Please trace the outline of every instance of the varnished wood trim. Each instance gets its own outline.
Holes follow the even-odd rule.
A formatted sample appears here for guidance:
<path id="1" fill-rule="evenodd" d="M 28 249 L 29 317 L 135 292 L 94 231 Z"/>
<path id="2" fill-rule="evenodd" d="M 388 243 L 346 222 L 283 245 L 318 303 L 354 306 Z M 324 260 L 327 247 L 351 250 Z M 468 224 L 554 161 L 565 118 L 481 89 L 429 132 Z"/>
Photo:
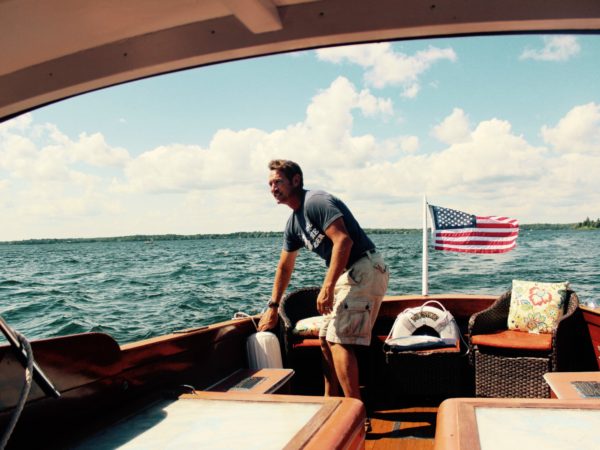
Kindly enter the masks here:
<path id="1" fill-rule="evenodd" d="M 483 399 L 455 398 L 444 401 L 440 407 L 438 414 L 438 427 L 436 431 L 436 437 L 435 448 L 439 450 L 481 450 L 476 418 L 476 408 L 480 407 L 493 408 L 531 408 L 600 410 L 600 400 L 585 399 L 571 400 L 541 399 L 503 399 L 493 398 Z"/>
<path id="2" fill-rule="evenodd" d="M 312 437 L 323 425 L 338 407 L 341 403 L 341 400 L 337 399 L 328 399 L 321 408 L 311 419 L 290 441 L 284 448 L 286 450 L 300 449 L 306 446 Z"/>

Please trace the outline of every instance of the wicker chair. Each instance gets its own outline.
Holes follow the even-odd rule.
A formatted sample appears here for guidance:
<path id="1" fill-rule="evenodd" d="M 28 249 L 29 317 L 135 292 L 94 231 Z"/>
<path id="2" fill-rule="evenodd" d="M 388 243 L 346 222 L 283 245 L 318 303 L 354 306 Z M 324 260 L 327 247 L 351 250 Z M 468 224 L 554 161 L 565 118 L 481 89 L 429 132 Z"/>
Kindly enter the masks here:
<path id="1" fill-rule="evenodd" d="M 280 324 L 280 329 L 283 342 L 284 354 L 289 361 L 291 353 L 294 344 L 303 340 L 303 338 L 293 334 L 294 327 L 299 320 L 306 318 L 320 315 L 315 304 L 321 287 L 307 287 L 288 293 L 281 301 L 279 310 Z"/>
<path id="2" fill-rule="evenodd" d="M 575 370 L 577 349 L 580 334 L 578 328 L 581 324 L 577 315 L 579 301 L 575 292 L 569 290 L 564 305 L 563 315 L 550 335 L 536 335 L 531 333 L 507 330 L 507 321 L 511 299 L 511 291 L 506 292 L 489 308 L 473 315 L 469 321 L 469 341 L 471 360 L 475 367 L 475 392 L 477 397 L 509 397 L 546 398 L 550 396 L 550 390 L 543 378 L 544 374 L 551 371 Z"/>

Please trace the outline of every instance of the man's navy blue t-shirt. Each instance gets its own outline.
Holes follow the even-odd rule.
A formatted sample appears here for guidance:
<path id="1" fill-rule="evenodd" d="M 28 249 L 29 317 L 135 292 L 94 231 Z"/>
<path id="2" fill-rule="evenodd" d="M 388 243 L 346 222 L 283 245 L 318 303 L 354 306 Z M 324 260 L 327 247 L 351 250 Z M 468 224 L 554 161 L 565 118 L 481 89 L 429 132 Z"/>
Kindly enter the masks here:
<path id="1" fill-rule="evenodd" d="M 338 218 L 342 216 L 346 228 L 353 243 L 348 263 L 348 267 L 363 256 L 366 251 L 375 249 L 375 246 L 362 229 L 346 205 L 339 199 L 324 191 L 313 190 L 305 191 L 301 207 L 292 213 L 285 227 L 283 250 L 291 252 L 304 247 L 316 253 L 324 259 L 329 267 L 333 245 L 332 241 L 326 236 L 324 231 Z"/>

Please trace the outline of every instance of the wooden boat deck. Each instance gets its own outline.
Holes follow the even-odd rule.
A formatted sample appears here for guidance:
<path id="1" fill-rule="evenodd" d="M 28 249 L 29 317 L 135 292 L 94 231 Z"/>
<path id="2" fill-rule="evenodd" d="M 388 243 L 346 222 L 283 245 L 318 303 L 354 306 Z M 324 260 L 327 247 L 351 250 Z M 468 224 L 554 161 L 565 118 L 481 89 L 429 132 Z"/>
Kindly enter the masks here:
<path id="1" fill-rule="evenodd" d="M 62 448 L 130 415 L 165 393 L 176 396 L 189 391 L 189 386 L 209 393 L 234 374 L 247 373 L 245 349 L 246 338 L 255 330 L 250 319 L 241 319 L 187 330 L 121 346 L 109 336 L 99 333 L 88 333 L 32 342 L 37 361 L 64 396 L 57 400 L 44 398 L 43 392 L 36 386 L 31 390 L 29 406 L 24 412 L 11 438 L 12 448 Z M 473 369 L 464 353 L 420 356 L 416 355 L 385 355 L 380 340 L 374 338 L 371 345 L 358 352 L 363 397 L 372 428 L 366 437 L 364 449 L 433 449 L 438 408 L 445 398 L 474 397 L 474 382 Z M 323 392 L 320 348 L 316 345 L 303 345 L 287 355 L 288 373 L 294 372 L 293 377 L 280 379 L 284 384 L 262 382 L 258 387 L 269 393 L 274 385 L 297 401 L 297 394 L 322 398 Z M 0 346 L 0 368 L 4 372 L 0 400 L 0 426 L 7 422 L 18 397 L 22 381 L 22 370 L 7 346 Z M 444 299 L 463 331 L 472 312 L 483 308 L 493 301 L 492 297 L 463 297 Z M 418 304 L 419 298 L 405 297 L 386 300 L 382 306 L 376 336 L 384 335 L 403 306 Z M 597 327 L 589 330 L 595 345 L 598 341 Z M 362 411 L 355 428 L 362 430 Z M 596 327 L 597 323 L 588 319 L 588 325 Z"/>
<path id="2" fill-rule="evenodd" d="M 370 413 L 371 425 L 371 431 L 366 435 L 365 450 L 385 450 L 390 449 L 400 450 L 404 449 L 419 450 L 433 450 L 436 421 L 438 406 L 407 406 L 395 409 L 376 409 Z"/>

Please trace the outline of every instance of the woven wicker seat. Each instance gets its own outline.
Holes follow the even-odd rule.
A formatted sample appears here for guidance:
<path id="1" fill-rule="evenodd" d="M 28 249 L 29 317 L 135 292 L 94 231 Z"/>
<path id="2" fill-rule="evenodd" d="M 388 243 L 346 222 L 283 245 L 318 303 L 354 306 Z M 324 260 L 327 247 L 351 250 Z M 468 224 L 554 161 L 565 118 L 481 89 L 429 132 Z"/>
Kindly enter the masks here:
<path id="1" fill-rule="evenodd" d="M 543 378 L 544 373 L 560 370 L 576 370 L 573 357 L 576 353 L 580 335 L 578 328 L 580 324 L 577 313 L 579 301 L 575 292 L 569 290 L 564 304 L 563 315 L 544 344 L 544 336 L 529 335 L 529 333 L 516 331 L 507 332 L 507 321 L 511 299 L 511 291 L 506 292 L 489 308 L 473 315 L 469 322 L 471 361 L 475 366 L 475 391 L 477 397 L 514 397 L 545 398 L 550 396 L 549 388 Z M 531 343 L 514 343 L 520 335 Z M 501 345 L 502 339 L 506 339 L 506 346 Z"/>
<path id="2" fill-rule="evenodd" d="M 293 332 L 297 322 L 302 319 L 319 315 L 316 305 L 317 298 L 320 291 L 320 287 L 307 287 L 288 293 L 281 301 L 279 311 L 281 335 L 283 340 L 284 354 L 289 359 L 294 344 L 303 341 L 302 337 L 296 336 Z"/>

